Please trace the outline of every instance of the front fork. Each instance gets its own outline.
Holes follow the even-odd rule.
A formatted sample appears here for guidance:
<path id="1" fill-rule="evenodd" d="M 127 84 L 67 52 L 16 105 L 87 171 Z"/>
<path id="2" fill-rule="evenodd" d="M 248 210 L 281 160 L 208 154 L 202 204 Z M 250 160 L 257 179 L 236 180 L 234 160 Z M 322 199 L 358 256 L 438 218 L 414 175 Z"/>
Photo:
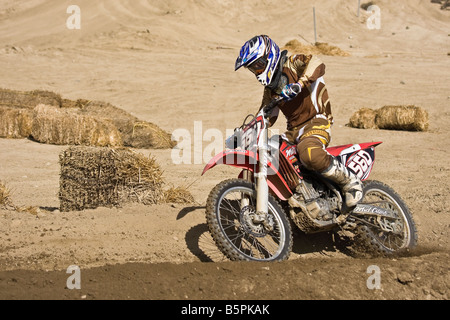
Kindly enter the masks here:
<path id="1" fill-rule="evenodd" d="M 258 156 L 259 160 L 256 165 L 258 166 L 258 170 L 253 170 L 254 173 L 248 170 L 244 170 L 242 174 L 242 178 L 248 181 L 252 182 L 256 177 L 256 215 L 254 216 L 259 216 L 260 222 L 267 217 L 268 213 L 268 203 L 269 189 L 267 180 L 268 156 L 268 136 L 267 123 L 264 124 L 264 129 L 261 130 L 261 136 L 258 143 Z M 241 200 L 241 209 L 250 205 L 250 199 L 247 197 L 243 197 Z"/>
<path id="2" fill-rule="evenodd" d="M 265 230 L 269 232 L 273 231 L 273 222 L 268 213 L 268 203 L 269 189 L 267 180 L 268 156 L 268 136 L 267 123 L 264 123 L 264 127 L 261 131 L 261 135 L 258 144 L 258 151 L 259 161 L 257 162 L 258 172 L 254 174 L 256 181 L 256 212 L 251 213 L 251 219 L 253 224 L 258 225 L 262 224 Z M 245 197 L 241 200 L 241 209 L 249 205 L 249 199 Z M 244 178 L 249 178 L 248 176 L 250 172 L 244 173 Z"/>
<path id="3" fill-rule="evenodd" d="M 268 155 L 268 136 L 267 123 L 264 123 L 264 128 L 261 133 L 261 136 L 258 143 L 258 153 L 259 157 L 258 166 L 259 171 L 256 175 L 256 189 L 257 195 L 256 208 L 257 214 L 263 216 L 267 216 L 268 212 L 268 203 L 269 189 L 267 181 Z"/>

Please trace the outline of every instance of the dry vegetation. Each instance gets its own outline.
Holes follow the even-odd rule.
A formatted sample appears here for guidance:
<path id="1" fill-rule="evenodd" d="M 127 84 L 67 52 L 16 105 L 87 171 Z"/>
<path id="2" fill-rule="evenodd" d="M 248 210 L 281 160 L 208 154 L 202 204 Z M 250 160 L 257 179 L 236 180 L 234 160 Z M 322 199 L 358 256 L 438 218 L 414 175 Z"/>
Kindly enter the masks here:
<path id="1" fill-rule="evenodd" d="M 1 181 L 0 182 L 0 209 L 10 209 L 12 206 L 13 208 L 12 203 L 10 197 L 10 191 L 5 184 Z"/>
<path id="2" fill-rule="evenodd" d="M 34 91 L 24 92 L 5 89 L 0 89 L 0 138 L 30 138 L 41 143 L 61 145 L 108 146 L 114 147 L 121 146 L 139 148 L 157 148 L 162 149 L 171 148 L 176 144 L 171 139 L 171 135 L 152 123 L 140 120 L 124 111 L 108 103 L 81 99 L 74 101 L 62 98 L 56 93 L 45 91 Z"/>
<path id="3" fill-rule="evenodd" d="M 377 110 L 375 110 L 368 108 L 362 108 L 353 114 L 349 121 L 348 125 L 351 127 L 365 129 L 383 129 L 394 130 L 417 131 L 427 131 L 429 126 L 428 115 L 427 111 L 419 107 L 411 105 L 405 106 L 385 106 Z"/>
<path id="4" fill-rule="evenodd" d="M 332 56 L 350 56 L 350 54 L 335 46 L 324 43 L 318 42 L 313 45 L 307 45 L 303 44 L 299 41 L 297 39 L 293 39 L 285 44 L 285 46 L 281 49 L 286 50 L 293 52 L 297 52 L 305 54 L 320 54 Z"/>
<path id="5" fill-rule="evenodd" d="M 122 146 L 123 144 L 121 136 L 117 128 L 110 120 L 79 114 L 73 110 L 40 104 L 34 109 L 33 116 L 31 135 L 33 139 L 42 143 L 60 145 L 74 145 L 97 146 Z"/>
<path id="6" fill-rule="evenodd" d="M 93 209 L 99 207 L 117 207 L 130 202 L 134 202 L 148 205 L 164 203 L 191 203 L 195 201 L 189 191 L 181 187 L 172 187 L 167 190 L 163 189 L 165 184 L 162 176 L 163 172 L 153 156 L 148 157 L 127 148 L 107 148 L 74 146 L 67 149 L 60 154 L 61 171 L 60 176 L 60 190 L 59 195 L 61 211 L 78 211 L 86 209 Z"/>

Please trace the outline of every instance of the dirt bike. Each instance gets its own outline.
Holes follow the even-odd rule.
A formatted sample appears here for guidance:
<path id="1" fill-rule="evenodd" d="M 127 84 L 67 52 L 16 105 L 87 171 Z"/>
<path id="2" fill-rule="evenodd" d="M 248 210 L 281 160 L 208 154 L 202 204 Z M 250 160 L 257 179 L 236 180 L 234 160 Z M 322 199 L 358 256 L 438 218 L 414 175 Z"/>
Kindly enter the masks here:
<path id="1" fill-rule="evenodd" d="M 280 135 L 273 135 L 269 140 L 268 133 L 269 115 L 282 100 L 278 98 L 273 100 L 255 116 L 249 114 L 241 127 L 235 129 L 234 134 L 226 140 L 226 150 L 213 157 L 204 169 L 202 175 L 219 164 L 230 165 L 242 169 L 238 177 L 223 181 L 213 188 L 208 197 L 206 207 L 206 218 L 211 235 L 220 251 L 231 260 L 258 261 L 278 261 L 288 259 L 292 249 L 293 239 L 292 224 L 307 234 L 322 232 L 336 232 L 351 240 L 353 252 L 359 254 L 370 253 L 370 256 L 393 255 L 415 247 L 417 242 L 417 233 L 415 223 L 408 207 L 398 194 L 390 186 L 375 180 L 367 180 L 373 168 L 375 157 L 374 148 L 383 142 L 375 142 L 328 147 L 327 152 L 336 158 L 363 181 L 363 198 L 354 208 L 347 208 L 343 194 L 338 186 L 318 173 L 306 169 L 300 163 L 296 146 L 283 139 Z"/>

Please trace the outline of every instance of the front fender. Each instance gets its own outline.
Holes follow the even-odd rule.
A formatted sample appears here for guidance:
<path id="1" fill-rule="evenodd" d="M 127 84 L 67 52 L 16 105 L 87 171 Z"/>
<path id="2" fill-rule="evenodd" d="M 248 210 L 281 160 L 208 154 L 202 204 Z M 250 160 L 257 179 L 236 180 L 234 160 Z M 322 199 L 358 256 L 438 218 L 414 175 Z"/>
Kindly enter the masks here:
<path id="1" fill-rule="evenodd" d="M 253 167 L 256 166 L 258 157 L 254 152 L 246 150 L 241 150 L 229 149 L 231 150 L 226 150 L 220 153 L 213 157 L 205 167 L 202 173 L 202 176 L 209 170 L 213 168 L 217 165 L 223 164 L 249 170 L 253 172 L 254 171 Z"/>
<path id="2" fill-rule="evenodd" d="M 258 154 L 247 150 L 242 150 L 230 149 L 222 152 L 213 157 L 205 167 L 202 173 L 202 176 L 208 171 L 216 166 L 216 165 L 223 164 L 243 169 L 248 170 L 254 173 L 258 173 Z M 293 194 L 285 180 L 276 167 L 270 162 L 268 164 L 268 173 L 267 180 L 270 191 L 280 199 L 284 201 L 288 200 Z"/>

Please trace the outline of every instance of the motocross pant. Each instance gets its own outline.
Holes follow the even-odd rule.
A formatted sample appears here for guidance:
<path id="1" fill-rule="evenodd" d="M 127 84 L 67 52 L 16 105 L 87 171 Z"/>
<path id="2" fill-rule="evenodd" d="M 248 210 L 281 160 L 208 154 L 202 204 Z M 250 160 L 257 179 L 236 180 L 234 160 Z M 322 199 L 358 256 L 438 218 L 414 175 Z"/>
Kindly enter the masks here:
<path id="1" fill-rule="evenodd" d="M 305 125 L 293 128 L 285 133 L 285 137 L 290 141 L 297 144 L 297 148 L 301 162 L 307 169 L 319 172 L 324 172 L 330 165 L 333 157 L 324 149 L 330 144 L 331 136 L 331 123 L 329 120 L 322 118 L 314 118 Z"/>

